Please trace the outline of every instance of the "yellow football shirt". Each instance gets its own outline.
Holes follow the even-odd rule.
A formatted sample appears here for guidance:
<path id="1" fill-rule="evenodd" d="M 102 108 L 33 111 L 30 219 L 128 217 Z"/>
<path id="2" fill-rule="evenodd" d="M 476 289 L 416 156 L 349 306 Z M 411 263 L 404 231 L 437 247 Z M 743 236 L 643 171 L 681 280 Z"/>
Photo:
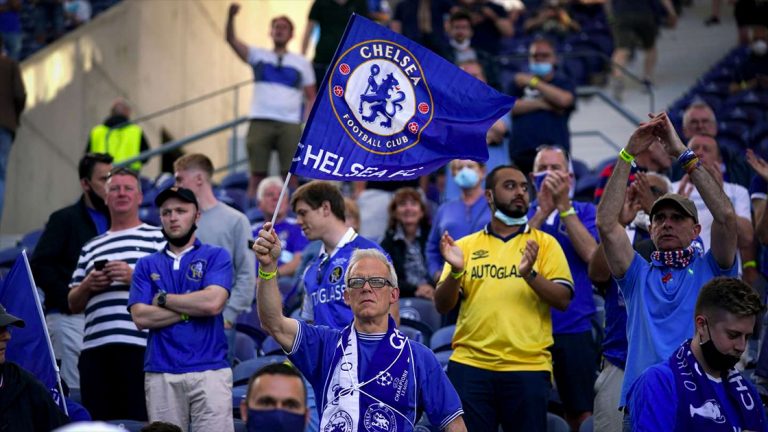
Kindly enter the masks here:
<path id="1" fill-rule="evenodd" d="M 565 255 L 556 239 L 547 233 L 526 226 L 524 230 L 504 240 L 486 229 L 457 240 L 457 245 L 463 250 L 466 273 L 459 279 L 462 303 L 452 344 L 454 352 L 450 360 L 478 368 L 497 371 L 552 371 L 551 355 L 547 348 L 553 344 L 550 306 L 544 302 L 518 273 L 518 268 L 522 259 L 527 240 L 535 240 L 540 247 L 533 268 L 540 276 L 573 289 L 572 277 Z M 450 276 L 450 265 L 446 263 L 440 280 Z"/>

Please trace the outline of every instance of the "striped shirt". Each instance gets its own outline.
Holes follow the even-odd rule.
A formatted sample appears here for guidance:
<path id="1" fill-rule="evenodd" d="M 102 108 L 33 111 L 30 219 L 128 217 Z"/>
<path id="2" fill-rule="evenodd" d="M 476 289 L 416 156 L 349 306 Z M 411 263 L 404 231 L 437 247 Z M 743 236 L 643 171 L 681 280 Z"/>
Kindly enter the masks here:
<path id="1" fill-rule="evenodd" d="M 85 311 L 85 325 L 83 349 L 88 349 L 112 343 L 122 343 L 142 346 L 146 346 L 147 331 L 140 331 L 133 322 L 127 308 L 130 285 L 114 281 L 108 288 L 91 296 L 87 303 Z M 124 261 L 133 269 L 138 259 L 158 251 L 166 244 L 160 228 L 144 224 L 136 227 L 119 231 L 109 231 L 88 241 L 83 247 L 70 284 L 70 289 L 80 284 L 86 276 L 94 267 L 94 263 L 101 260 L 116 261 Z"/>

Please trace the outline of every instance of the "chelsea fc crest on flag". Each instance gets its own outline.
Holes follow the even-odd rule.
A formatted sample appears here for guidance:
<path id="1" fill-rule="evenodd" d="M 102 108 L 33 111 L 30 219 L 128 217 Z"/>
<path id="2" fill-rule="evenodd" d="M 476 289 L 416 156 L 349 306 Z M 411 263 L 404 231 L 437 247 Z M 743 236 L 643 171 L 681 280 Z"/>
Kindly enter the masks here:
<path id="1" fill-rule="evenodd" d="M 485 135 L 494 122 L 511 110 L 515 98 L 501 94 L 420 45 L 358 15 L 353 15 L 350 19 L 335 56 L 320 89 L 291 166 L 291 172 L 306 177 L 331 180 L 402 180 L 422 176 L 456 158 L 485 161 L 488 157 Z"/>
<path id="2" fill-rule="evenodd" d="M 378 154 L 393 154 L 404 151 L 418 143 L 421 130 L 430 122 L 432 114 L 432 99 L 422 70 L 415 57 L 403 46 L 384 40 L 372 40 L 363 42 L 350 48 L 339 57 L 336 67 L 330 71 L 330 100 L 335 116 L 350 138 L 363 149 Z"/>

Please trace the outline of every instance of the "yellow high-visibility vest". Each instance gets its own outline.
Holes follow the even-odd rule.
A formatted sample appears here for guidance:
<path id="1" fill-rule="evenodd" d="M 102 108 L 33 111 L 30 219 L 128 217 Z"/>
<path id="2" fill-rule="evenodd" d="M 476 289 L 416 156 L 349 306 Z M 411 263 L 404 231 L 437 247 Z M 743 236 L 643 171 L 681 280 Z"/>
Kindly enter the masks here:
<path id="1" fill-rule="evenodd" d="M 142 130 L 139 126 L 131 124 L 123 127 L 110 129 L 109 127 L 102 124 L 94 127 L 91 131 L 90 136 L 90 152 L 97 153 L 106 153 L 111 155 L 114 159 L 115 163 L 138 156 L 140 153 Z M 138 171 L 142 168 L 142 163 L 138 161 L 130 164 L 129 168 Z"/>

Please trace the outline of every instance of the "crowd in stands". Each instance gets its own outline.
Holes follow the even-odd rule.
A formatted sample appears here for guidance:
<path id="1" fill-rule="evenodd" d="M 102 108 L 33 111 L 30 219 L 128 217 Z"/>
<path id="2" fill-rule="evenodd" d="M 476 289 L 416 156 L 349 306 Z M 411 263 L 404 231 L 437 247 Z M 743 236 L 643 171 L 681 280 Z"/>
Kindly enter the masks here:
<path id="1" fill-rule="evenodd" d="M 576 106 L 576 86 L 611 79 L 617 96 L 623 95 L 622 68 L 610 69 L 609 56 L 621 67 L 635 48 L 646 51 L 644 77 L 651 86 L 659 22 L 673 23 L 681 11 L 679 3 L 610 0 L 607 14 L 601 1 L 521 1 L 511 11 L 490 0 L 349 0 L 314 0 L 302 42 L 304 53 L 319 30 L 313 60 L 287 51 L 295 26 L 285 15 L 270 20 L 271 47 L 251 47 L 237 37 L 235 24 L 240 5 L 230 5 L 224 31 L 227 44 L 253 71 L 255 81 L 248 134 L 249 170 L 215 180 L 213 162 L 201 152 L 176 159 L 172 171 L 153 180 L 140 175 L 139 154 L 150 146 L 125 100 L 116 100 L 104 122 L 91 130 L 78 172 L 82 195 L 76 203 L 51 214 L 37 241 L 30 235 L 32 273 L 43 295 L 47 325 L 69 398 L 85 407 L 70 420 L 153 422 L 141 430 L 349 430 L 548 431 L 693 430 L 720 427 L 768 431 L 763 400 L 768 400 L 768 345 L 761 343 L 768 239 L 768 117 L 767 59 L 765 33 L 736 48 L 665 111 L 638 126 L 622 150 L 591 170 L 572 157 L 568 117 Z M 488 130 L 489 162 L 454 159 L 441 172 L 411 181 L 342 183 L 285 177 L 300 131 L 344 29 L 344 16 L 360 13 L 426 46 L 479 79 L 518 98 L 514 108 Z M 35 382 L 5 360 L 4 345 L 24 323 L 0 306 L 0 429 L 20 420 L 2 409 L 4 377 Z M 35 418 L 46 426 L 18 426 L 20 430 L 50 430 L 67 422 L 32 383 L 27 394 L 13 394 L 15 404 L 25 396 L 50 415 Z M 281 177 L 269 176 L 266 162 L 271 151 L 279 152 Z M 61 2 L 38 0 L 41 15 L 58 14 Z M 18 10 L 18 2 L 7 0 L 0 14 Z M 112 165 L 131 159 L 128 168 Z"/>

